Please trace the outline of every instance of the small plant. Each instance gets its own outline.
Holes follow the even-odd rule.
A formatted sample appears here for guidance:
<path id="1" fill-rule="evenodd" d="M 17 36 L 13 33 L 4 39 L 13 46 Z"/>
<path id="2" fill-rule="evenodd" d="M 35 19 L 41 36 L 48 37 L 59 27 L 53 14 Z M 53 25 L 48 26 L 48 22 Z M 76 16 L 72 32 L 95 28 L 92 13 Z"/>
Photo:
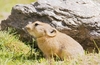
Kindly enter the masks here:
<path id="1" fill-rule="evenodd" d="M 95 40 L 93 40 L 93 42 L 98 52 L 100 52 L 99 49 L 100 51 L 100 49 L 97 44 Z"/>

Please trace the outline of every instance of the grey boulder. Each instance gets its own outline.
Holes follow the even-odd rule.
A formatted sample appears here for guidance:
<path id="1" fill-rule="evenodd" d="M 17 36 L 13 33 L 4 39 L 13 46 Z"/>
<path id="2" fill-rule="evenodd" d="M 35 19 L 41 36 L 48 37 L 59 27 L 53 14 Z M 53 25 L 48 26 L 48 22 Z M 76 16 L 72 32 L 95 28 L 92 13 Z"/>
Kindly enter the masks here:
<path id="1" fill-rule="evenodd" d="M 22 38 L 26 38 L 29 39 L 29 35 L 28 34 L 24 32 L 22 28 L 24 28 L 29 22 L 33 22 L 38 20 L 44 22 L 48 23 L 49 24 L 54 27 L 60 31 L 69 35 L 79 42 L 84 48 L 85 50 L 89 50 L 90 52 L 94 49 L 98 50 L 99 47 L 100 49 L 100 4 L 97 2 L 95 2 L 91 0 L 39 0 L 36 2 L 34 2 L 30 4 L 19 4 L 15 5 L 12 9 L 11 15 L 5 20 L 4 19 L 1 23 L 1 28 L 2 30 L 8 28 L 8 27 L 12 27 L 16 29 L 16 31 L 17 29 Z"/>

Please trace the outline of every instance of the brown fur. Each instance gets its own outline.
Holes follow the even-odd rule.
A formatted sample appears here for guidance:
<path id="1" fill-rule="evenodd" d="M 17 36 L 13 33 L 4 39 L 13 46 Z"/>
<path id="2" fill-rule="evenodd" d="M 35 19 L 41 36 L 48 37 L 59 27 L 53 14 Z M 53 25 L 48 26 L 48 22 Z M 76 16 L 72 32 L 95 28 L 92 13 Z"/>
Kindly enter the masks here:
<path id="1" fill-rule="evenodd" d="M 29 33 L 33 36 L 36 37 L 37 43 L 39 47 L 46 56 L 48 59 L 52 57 L 50 56 L 57 56 L 63 59 L 66 58 L 67 59 L 76 57 L 80 55 L 83 55 L 84 53 L 84 51 L 81 45 L 72 38 L 69 36 L 56 30 L 56 29 L 52 27 L 48 24 L 37 21 L 36 22 L 26 25 L 26 28 Z"/>

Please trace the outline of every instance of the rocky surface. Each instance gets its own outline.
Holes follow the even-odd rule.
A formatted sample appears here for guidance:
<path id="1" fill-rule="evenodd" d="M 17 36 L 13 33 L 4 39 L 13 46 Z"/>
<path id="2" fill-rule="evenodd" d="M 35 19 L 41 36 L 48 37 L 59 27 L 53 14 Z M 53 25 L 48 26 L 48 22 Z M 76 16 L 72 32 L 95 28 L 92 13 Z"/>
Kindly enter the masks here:
<path id="1" fill-rule="evenodd" d="M 79 42 L 84 48 L 85 50 L 89 50 L 90 51 L 94 49 L 95 47 L 96 51 L 98 48 L 96 47 L 100 47 L 100 4 L 91 0 L 39 0 L 36 2 L 34 2 L 30 4 L 24 5 L 26 4 L 19 4 L 15 5 L 12 9 L 11 15 L 5 20 L 2 21 L 1 26 L 2 29 L 5 29 L 9 27 L 13 27 L 13 28 L 17 29 L 21 36 L 23 39 L 23 37 L 29 39 L 28 36 L 29 38 L 28 34 L 25 33 L 22 28 L 24 28 L 26 24 L 30 23 L 28 22 L 33 22 L 37 20 L 48 23 L 49 24 L 54 27 L 60 31 L 69 35 Z M 95 44 L 96 42 L 96 46 Z"/>

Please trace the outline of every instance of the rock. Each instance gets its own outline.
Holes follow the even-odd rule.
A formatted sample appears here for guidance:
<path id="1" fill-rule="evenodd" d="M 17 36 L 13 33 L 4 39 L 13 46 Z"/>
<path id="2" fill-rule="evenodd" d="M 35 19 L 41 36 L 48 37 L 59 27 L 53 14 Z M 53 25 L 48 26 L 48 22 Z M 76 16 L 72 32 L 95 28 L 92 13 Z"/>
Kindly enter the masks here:
<path id="1" fill-rule="evenodd" d="M 22 37 L 30 39 L 27 37 L 29 37 L 28 34 L 25 33 L 22 28 L 24 28 L 26 24 L 30 23 L 28 22 L 33 22 L 37 20 L 48 23 L 49 24 L 54 27 L 60 31 L 69 35 L 79 42 L 84 48 L 86 50 L 91 49 L 89 48 L 93 49 L 97 49 L 100 48 L 100 4 L 91 0 L 39 0 L 36 2 L 34 2 L 30 4 L 19 4 L 15 5 L 12 9 L 11 15 L 5 20 L 2 21 L 1 26 L 2 29 L 5 29 L 9 27 L 12 27 L 18 30 Z"/>

